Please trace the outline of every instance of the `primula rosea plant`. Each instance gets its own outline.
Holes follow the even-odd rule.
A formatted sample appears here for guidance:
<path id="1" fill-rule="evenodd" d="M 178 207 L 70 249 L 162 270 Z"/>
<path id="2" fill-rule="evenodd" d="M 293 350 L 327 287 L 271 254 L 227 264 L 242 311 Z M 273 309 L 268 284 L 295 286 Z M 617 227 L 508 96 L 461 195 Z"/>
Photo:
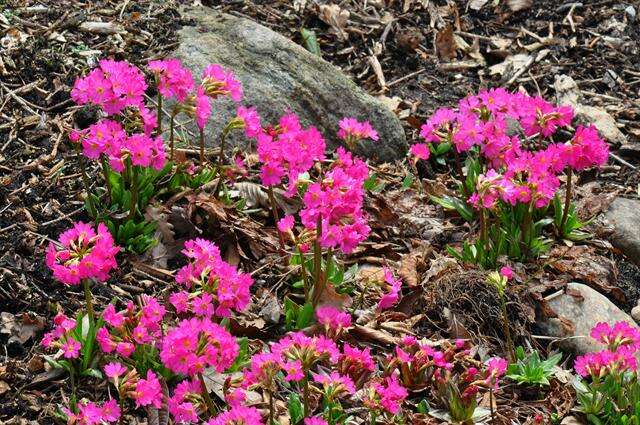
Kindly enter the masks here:
<path id="1" fill-rule="evenodd" d="M 584 239 L 587 235 L 579 229 L 583 226 L 577 218 L 571 202 L 572 196 L 573 174 L 589 167 L 603 165 L 608 159 L 608 145 L 601 139 L 594 125 L 572 127 L 574 112 L 570 106 L 555 106 L 541 98 L 518 92 L 512 93 L 500 88 L 483 91 L 460 100 L 457 110 L 445 108 L 437 110 L 421 128 L 421 136 L 427 143 L 413 144 L 411 151 L 415 161 L 428 159 L 432 152 L 441 153 L 443 144 L 453 152 L 459 183 L 460 197 L 431 198 L 446 208 L 455 209 L 468 221 L 477 221 L 479 228 L 477 242 L 464 244 L 462 253 L 450 250 L 459 258 L 491 268 L 495 267 L 499 255 L 506 255 L 519 261 L 547 250 L 549 242 L 542 233 L 543 228 L 554 222 L 556 234 L 561 238 L 576 240 Z M 566 181 L 564 200 L 558 194 L 563 173 Z M 551 207 L 554 211 L 550 217 L 547 210 Z"/>
<path id="2" fill-rule="evenodd" d="M 71 374 L 74 391 L 69 406 L 60 410 L 70 424 L 101 424 L 118 422 L 124 413 L 136 409 L 167 409 L 176 423 L 205 423 L 209 425 L 260 425 L 277 423 L 275 398 L 286 388 L 302 396 L 289 398 L 288 405 L 291 423 L 337 425 L 347 421 L 346 406 L 361 405 L 367 410 L 370 424 L 387 423 L 403 417 L 403 405 L 410 391 L 427 390 L 445 407 L 453 420 L 469 424 L 482 391 L 493 394 L 504 371 L 505 360 L 492 359 L 486 365 L 472 358 L 469 344 L 461 340 L 434 346 L 413 337 L 405 337 L 390 356 L 377 359 L 368 348 L 361 348 L 342 341 L 352 327 L 351 313 L 329 306 L 319 306 L 315 312 L 318 333 L 309 335 L 301 332 L 289 333 L 253 354 L 227 327 L 228 319 L 246 308 L 250 299 L 251 277 L 222 260 L 218 246 L 204 239 L 187 240 L 183 252 L 188 262 L 176 273 L 176 284 L 182 288 L 167 295 L 168 304 L 146 294 L 120 308 L 110 302 L 99 315 L 94 314 L 89 281 L 102 283 L 117 266 L 116 256 L 119 251 L 105 225 L 99 225 L 97 231 L 89 225 L 78 223 L 60 237 L 59 244 L 52 244 L 47 253 L 47 262 L 56 279 L 67 285 L 84 283 L 87 314 L 80 312 L 75 320 L 59 313 L 54 320 L 55 327 L 42 341 L 43 346 L 58 352 L 48 358 L 52 365 L 66 369 Z M 76 398 L 74 390 L 79 380 L 88 377 L 109 381 L 112 397 L 103 402 Z M 207 391 L 205 376 L 209 373 L 222 374 L 224 378 L 225 407 Z M 378 309 L 387 308 L 397 302 L 400 283 L 388 269 L 385 276 L 392 290 L 381 298 Z M 261 394 L 266 412 L 264 416 L 253 401 L 248 405 L 248 390 Z"/>
<path id="3" fill-rule="evenodd" d="M 579 410 L 585 414 L 590 423 L 635 424 L 640 422 L 640 382 L 638 378 L 637 356 L 640 349 L 640 330 L 627 322 L 621 321 L 611 325 L 604 323 L 599 323 L 591 330 L 590 337 L 607 347 L 601 351 L 577 357 L 574 366 L 575 370 L 583 379 L 575 382 L 575 386 L 579 405 Z"/>

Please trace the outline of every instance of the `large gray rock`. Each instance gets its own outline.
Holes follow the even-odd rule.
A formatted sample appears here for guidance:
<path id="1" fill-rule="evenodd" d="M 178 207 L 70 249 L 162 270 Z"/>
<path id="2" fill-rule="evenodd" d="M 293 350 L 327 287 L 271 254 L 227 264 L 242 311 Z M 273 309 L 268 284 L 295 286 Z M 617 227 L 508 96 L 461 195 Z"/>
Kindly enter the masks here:
<path id="1" fill-rule="evenodd" d="M 337 68 L 288 39 L 265 27 L 250 20 L 217 12 L 209 8 L 201 7 L 183 10 L 183 17 L 192 19 L 194 25 L 183 27 L 179 33 L 180 44 L 174 55 L 199 76 L 208 63 L 218 63 L 233 70 L 243 85 L 245 97 L 243 103 L 257 108 L 265 123 L 276 123 L 278 118 L 289 109 L 299 115 L 303 124 L 316 126 L 326 137 L 331 147 L 337 146 L 336 135 L 340 118 L 350 115 L 361 120 L 369 120 L 381 136 L 378 142 L 369 141 L 360 145 L 356 153 L 366 157 L 388 161 L 402 157 L 406 153 L 407 143 L 401 123 L 394 113 L 379 101 L 362 90 Z M 219 100 L 214 106 L 214 116 L 207 136 L 209 143 L 217 143 L 220 127 L 233 115 L 234 107 L 231 101 Z M 234 143 L 241 143 L 240 139 L 236 138 Z"/>
<path id="2" fill-rule="evenodd" d="M 538 323 L 538 327 L 545 335 L 557 338 L 563 338 L 559 344 L 562 348 L 580 355 L 589 352 L 603 350 L 604 346 L 594 341 L 589 335 L 592 328 L 599 322 L 604 322 L 612 324 L 618 321 L 626 321 L 636 327 L 635 321 L 628 315 L 616 306 L 604 296 L 586 285 L 577 283 L 568 283 L 566 292 L 552 299 L 547 301 L 547 305 L 558 317 L 546 319 Z"/>
<path id="3" fill-rule="evenodd" d="M 631 261 L 640 266 L 640 200 L 621 198 L 616 198 L 611 204 L 605 215 L 608 222 L 613 228 L 613 232 L 611 236 L 611 241 L 614 246 L 622 251 L 627 257 Z"/>

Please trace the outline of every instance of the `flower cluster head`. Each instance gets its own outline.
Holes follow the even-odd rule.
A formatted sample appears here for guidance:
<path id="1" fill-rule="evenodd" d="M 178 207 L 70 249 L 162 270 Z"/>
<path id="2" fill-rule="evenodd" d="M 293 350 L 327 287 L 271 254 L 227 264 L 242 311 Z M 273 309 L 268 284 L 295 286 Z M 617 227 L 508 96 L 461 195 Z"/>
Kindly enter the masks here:
<path id="1" fill-rule="evenodd" d="M 324 330 L 326 335 L 334 339 L 340 336 L 343 332 L 351 327 L 351 315 L 334 307 L 328 305 L 319 307 L 318 307 L 315 312 L 318 323 L 324 326 Z"/>
<path id="2" fill-rule="evenodd" d="M 275 186 L 283 183 L 285 176 L 288 180 L 288 189 L 287 194 L 293 196 L 296 192 L 299 177 L 310 169 L 316 161 L 324 160 L 325 141 L 321 134 L 315 127 L 303 128 L 297 116 L 292 112 L 280 118 L 278 125 L 274 128 L 267 128 L 257 136 L 257 149 L 261 166 L 260 174 L 262 183 L 268 186 Z"/>
<path id="3" fill-rule="evenodd" d="M 438 109 L 421 128 L 421 135 L 427 143 L 451 143 L 458 153 L 476 149 L 489 166 L 489 170 L 478 178 L 477 190 L 468 201 L 477 208 L 494 208 L 498 200 L 512 205 L 534 203 L 537 209 L 546 206 L 553 197 L 560 184 L 558 174 L 568 168 L 578 171 L 588 167 L 604 165 L 608 157 L 608 146 L 600 136 L 594 126 L 578 126 L 572 138 L 565 143 L 555 142 L 551 137 L 561 128 L 569 129 L 573 118 L 573 110 L 567 106 L 555 106 L 540 97 L 535 97 L 522 93 L 511 93 L 503 89 L 490 89 L 462 99 L 457 110 L 446 108 Z M 429 150 L 427 144 L 416 144 L 410 152 L 419 159 L 427 159 Z"/>
<path id="4" fill-rule="evenodd" d="M 120 113 L 125 108 L 129 106 L 138 107 L 144 105 L 143 101 L 144 93 L 147 87 L 144 76 L 138 68 L 125 61 L 117 61 L 105 59 L 99 62 L 99 67 L 92 70 L 85 77 L 77 79 L 71 92 L 72 99 L 78 104 L 82 105 L 90 103 L 99 106 L 109 115 Z"/>
<path id="5" fill-rule="evenodd" d="M 264 425 L 260 412 L 254 407 L 236 406 L 222 413 L 205 423 L 207 425 Z"/>
<path id="6" fill-rule="evenodd" d="M 246 389 L 248 388 L 261 387 L 274 392 L 275 378 L 279 372 L 284 372 L 286 381 L 293 382 L 297 382 L 304 378 L 300 360 L 290 360 L 283 357 L 280 353 L 274 352 L 267 352 L 254 354 L 251 359 L 250 365 L 244 370 L 242 382 L 242 387 Z"/>
<path id="7" fill-rule="evenodd" d="M 66 285 L 77 285 L 84 279 L 94 279 L 101 282 L 108 280 L 110 271 L 117 267 L 116 255 L 121 249 L 114 244 L 113 237 L 103 223 L 98 224 L 97 233 L 91 225 L 81 222 L 77 222 L 72 227 L 61 234 L 59 238 L 59 249 L 53 242 L 49 244 L 46 253 L 46 264 L 52 271 L 55 278 Z"/>
<path id="8" fill-rule="evenodd" d="M 198 409 L 205 404 L 202 395 L 202 387 L 201 382 L 197 379 L 187 379 L 180 382 L 176 387 L 174 391 L 173 396 L 168 399 L 168 409 L 176 423 L 198 423 Z"/>
<path id="9" fill-rule="evenodd" d="M 95 337 L 104 353 L 116 352 L 120 356 L 127 358 L 133 354 L 137 345 L 155 345 L 161 338 L 162 331 L 161 326 L 166 310 L 164 306 L 155 298 L 143 295 L 142 299 L 143 304 L 138 310 L 132 302 L 128 303 L 125 310 L 118 312 L 113 304 L 109 304 L 103 312 L 102 317 L 107 326 L 99 328 Z"/>
<path id="10" fill-rule="evenodd" d="M 136 404 L 136 407 L 147 406 L 152 406 L 158 409 L 161 408 L 163 396 L 161 383 L 156 375 L 152 370 L 148 370 L 145 379 L 138 379 L 138 380 L 133 391 L 133 398 Z"/>
<path id="11" fill-rule="evenodd" d="M 45 334 L 41 342 L 42 345 L 46 348 L 54 348 L 61 349 L 63 353 L 63 357 L 67 359 L 74 359 L 79 357 L 81 345 L 74 337 L 74 333 L 76 326 L 76 321 L 67 317 L 67 316 L 62 313 L 58 313 L 54 318 L 54 326 L 53 330 Z"/>
<path id="12" fill-rule="evenodd" d="M 194 83 L 192 74 L 188 69 L 184 68 L 180 60 L 176 59 L 167 59 L 165 60 L 159 60 L 149 61 L 148 65 L 148 69 L 152 71 L 156 76 L 157 80 L 157 88 L 161 95 L 167 99 L 174 98 L 179 102 L 183 102 L 194 87 Z"/>
<path id="13" fill-rule="evenodd" d="M 380 382 L 372 381 L 365 387 L 365 393 L 363 397 L 363 404 L 370 409 L 379 412 L 387 412 L 394 415 L 399 413 L 402 403 L 408 395 L 408 391 L 399 381 L 395 375 L 390 375 Z"/>
<path id="14" fill-rule="evenodd" d="M 340 356 L 340 352 L 334 341 L 322 335 L 318 336 L 310 337 L 301 332 L 295 332 L 285 336 L 272 346 L 271 352 L 282 357 L 283 359 L 293 361 L 299 361 L 304 372 L 309 371 L 312 366 L 321 362 L 335 364 Z"/>
<path id="15" fill-rule="evenodd" d="M 414 336 L 405 336 L 395 350 L 395 355 L 388 355 L 385 367 L 388 372 L 397 369 L 400 377 L 404 385 L 413 388 L 419 388 L 429 384 L 432 378 L 438 379 L 444 377 L 447 372 L 452 369 L 455 356 L 460 349 L 456 346 L 449 344 L 442 350 L 438 350 L 425 343 L 419 342 Z"/>
<path id="16" fill-rule="evenodd" d="M 81 143 L 84 155 L 91 159 L 97 160 L 103 157 L 108 160 L 110 167 L 117 172 L 123 172 L 126 167 L 126 161 L 130 159 L 132 166 L 151 167 L 157 170 L 162 169 L 167 161 L 162 137 L 152 137 L 148 134 L 144 133 L 127 134 L 120 123 L 114 120 L 104 119 L 82 131 L 77 131 L 71 135 L 71 139 Z"/>
<path id="17" fill-rule="evenodd" d="M 370 347 L 359 349 L 350 345 L 345 343 L 343 347 L 343 352 L 341 353 L 338 361 L 337 368 L 340 374 L 350 377 L 357 387 L 361 387 L 364 382 L 368 379 L 375 370 L 375 362 L 370 353 Z"/>
<path id="18" fill-rule="evenodd" d="M 354 394 L 356 390 L 354 383 L 350 377 L 336 372 L 332 372 L 329 374 L 313 374 L 313 381 L 322 385 L 325 397 L 329 400 L 334 400 Z"/>
<path id="19" fill-rule="evenodd" d="M 607 346 L 606 349 L 593 353 L 588 353 L 582 356 L 577 357 L 574 366 L 577 373 L 584 377 L 590 376 L 594 379 L 600 379 L 608 375 L 618 375 L 627 372 L 637 372 L 637 361 L 636 356 L 640 348 L 640 329 L 635 327 L 624 321 L 620 321 L 611 326 L 603 322 L 597 324 L 592 328 L 590 336 L 598 342 Z"/>
<path id="20" fill-rule="evenodd" d="M 394 277 L 393 272 L 389 268 L 385 267 L 383 271 L 384 273 L 384 281 L 388 286 L 388 292 L 382 296 L 378 303 L 377 309 L 381 311 L 390 308 L 397 303 L 400 297 L 402 282 L 401 280 Z"/>
<path id="21" fill-rule="evenodd" d="M 260 117 L 257 111 L 254 107 L 250 107 L 238 106 L 236 113 L 236 121 L 238 122 L 238 126 L 244 129 L 246 137 L 251 138 L 255 138 L 262 134 L 263 130 Z"/>
<path id="22" fill-rule="evenodd" d="M 625 346 L 632 348 L 636 350 L 640 349 L 640 329 L 634 327 L 625 321 L 618 321 L 612 326 L 611 326 L 604 322 L 597 323 L 591 331 L 590 336 L 597 341 L 608 346 L 609 349 L 614 350 L 620 347 Z"/>
<path id="23" fill-rule="evenodd" d="M 199 295 L 190 294 L 186 292 L 179 292 L 172 295 L 170 301 L 179 313 L 188 312 L 201 317 L 210 317 L 214 315 L 220 317 L 229 317 L 232 311 L 241 311 L 247 306 L 250 300 L 250 287 L 253 281 L 250 275 L 240 272 L 233 266 L 222 260 L 218 247 L 211 242 L 201 239 L 195 239 L 185 242 L 185 249 L 181 252 L 189 258 L 189 263 L 179 270 L 176 276 L 176 281 L 190 290 L 196 290 Z"/>
<path id="24" fill-rule="evenodd" d="M 497 390 L 498 388 L 499 380 L 506 372 L 508 365 L 507 360 L 497 357 L 489 359 L 486 365 L 486 371 L 485 384 Z"/>
<path id="25" fill-rule="evenodd" d="M 376 141 L 380 138 L 378 134 L 368 121 L 360 122 L 354 118 L 344 118 L 340 120 L 339 125 L 338 137 L 344 140 L 348 147 L 353 148 L 358 141 L 364 139 L 370 139 Z"/>
<path id="26" fill-rule="evenodd" d="M 67 425 L 99 425 L 107 423 L 116 423 L 120 418 L 121 412 L 119 407 L 117 401 L 113 399 L 109 399 L 100 406 L 93 402 L 78 403 L 76 406 L 77 414 L 67 408 L 63 408 L 63 412 L 67 417 Z"/>
<path id="27" fill-rule="evenodd" d="M 308 417 L 304 419 L 304 425 L 328 425 L 328 424 L 323 418 L 319 417 Z"/>
<path id="28" fill-rule="evenodd" d="M 215 98 L 219 96 L 229 96 L 236 102 L 241 101 L 243 96 L 242 84 L 236 79 L 234 74 L 232 71 L 226 70 L 221 66 L 217 64 L 209 64 L 202 73 L 202 86 L 206 95 Z"/>
<path id="29" fill-rule="evenodd" d="M 357 245 L 366 239 L 371 231 L 367 223 L 367 216 L 363 210 L 364 190 L 364 182 L 368 176 L 368 166 L 358 158 L 354 158 L 351 153 L 340 147 L 336 151 L 337 159 L 321 181 L 310 184 L 303 197 L 304 207 L 300 212 L 300 217 L 305 228 L 315 230 L 318 234 L 321 246 L 325 248 L 338 248 L 346 254 L 353 252 Z"/>
<path id="30" fill-rule="evenodd" d="M 183 320 L 175 327 L 169 330 L 163 340 L 160 355 L 163 364 L 173 372 L 191 376 L 201 372 L 208 366 L 213 367 L 217 372 L 222 372 L 232 365 L 239 352 L 239 347 L 235 339 L 226 329 L 206 318 L 193 318 Z"/>
<path id="31" fill-rule="evenodd" d="M 417 143 L 410 146 L 409 154 L 415 156 L 415 161 L 420 160 L 425 160 L 429 159 L 430 155 L 430 150 L 428 145 L 423 143 Z"/>

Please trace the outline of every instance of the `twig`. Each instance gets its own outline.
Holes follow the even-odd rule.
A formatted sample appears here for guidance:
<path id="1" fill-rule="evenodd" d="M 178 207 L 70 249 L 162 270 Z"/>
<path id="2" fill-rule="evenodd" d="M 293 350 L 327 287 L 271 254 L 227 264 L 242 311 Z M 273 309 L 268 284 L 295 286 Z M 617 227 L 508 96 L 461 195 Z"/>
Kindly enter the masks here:
<path id="1" fill-rule="evenodd" d="M 63 215 L 57 218 L 40 224 L 41 228 L 49 225 L 54 224 L 63 220 L 65 220 L 76 214 L 80 212 L 84 209 L 84 206 L 73 211 Z"/>

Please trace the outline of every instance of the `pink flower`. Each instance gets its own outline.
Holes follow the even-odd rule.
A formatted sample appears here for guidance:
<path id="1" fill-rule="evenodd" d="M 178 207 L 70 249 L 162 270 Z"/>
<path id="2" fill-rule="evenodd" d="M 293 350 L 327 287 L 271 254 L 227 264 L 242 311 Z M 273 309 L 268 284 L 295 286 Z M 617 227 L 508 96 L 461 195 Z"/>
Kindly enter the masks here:
<path id="1" fill-rule="evenodd" d="M 394 278 L 393 274 L 391 270 L 385 267 L 384 270 L 384 277 L 385 281 L 389 286 L 389 292 L 383 295 L 379 301 L 377 309 L 380 310 L 384 310 L 390 308 L 399 300 L 402 284 L 401 280 Z"/>
<path id="2" fill-rule="evenodd" d="M 186 98 L 188 94 L 193 88 L 194 83 L 192 74 L 189 70 L 183 67 L 181 61 L 177 59 L 169 59 L 165 60 L 157 60 L 148 62 L 148 68 L 156 75 L 159 93 L 166 98 L 171 98 L 175 97 L 179 102 L 183 102 Z"/>
<path id="3" fill-rule="evenodd" d="M 202 73 L 202 86 L 207 95 L 214 98 L 220 95 L 227 95 L 237 102 L 241 101 L 243 94 L 242 85 L 235 77 L 233 72 L 225 70 L 224 68 L 217 64 L 209 64 Z"/>
<path id="4" fill-rule="evenodd" d="M 68 419 L 68 424 L 91 425 L 97 425 L 107 423 L 113 423 L 118 421 L 121 414 L 120 409 L 115 399 L 110 399 L 100 406 L 92 402 L 80 403 L 76 404 L 77 414 L 73 413 L 71 409 L 65 408 L 62 409 Z"/>
<path id="5" fill-rule="evenodd" d="M 277 224 L 278 230 L 283 233 L 287 233 L 293 229 L 295 221 L 294 217 L 290 215 L 288 215 L 281 218 Z"/>
<path id="6" fill-rule="evenodd" d="M 135 390 L 133 393 L 133 397 L 136 403 L 136 407 L 152 405 L 156 408 L 160 408 L 162 403 L 162 390 L 161 385 L 157 377 L 153 371 L 149 370 L 147 372 L 146 379 L 139 379 L 135 386 Z"/>
<path id="7" fill-rule="evenodd" d="M 238 272 L 236 268 L 221 259 L 219 249 L 212 243 L 202 239 L 186 241 L 183 253 L 191 260 L 188 264 L 179 270 L 176 275 L 176 282 L 184 285 L 187 289 L 196 288 L 207 293 L 207 295 L 194 300 L 201 316 L 211 316 L 209 306 L 214 309 L 212 314 L 221 317 L 227 317 L 231 314 L 232 310 L 241 311 L 247 306 L 250 300 L 250 288 L 253 283 L 251 276 L 244 273 Z M 179 303 L 185 303 L 184 295 L 173 299 Z M 184 304 L 179 304 L 180 308 L 185 308 Z M 190 307 L 193 312 L 193 302 Z"/>
<path id="8" fill-rule="evenodd" d="M 326 421 L 320 417 L 308 417 L 304 419 L 304 425 L 328 425 Z"/>
<path id="9" fill-rule="evenodd" d="M 506 372 L 508 365 L 507 360 L 498 357 L 494 357 L 487 362 L 486 367 L 486 374 L 485 383 L 497 389 L 498 387 L 499 378 L 503 376 Z"/>
<path id="10" fill-rule="evenodd" d="M 143 104 L 143 97 L 147 86 L 143 75 L 138 68 L 124 61 L 117 61 L 105 59 L 99 62 L 99 67 L 89 72 L 85 77 L 77 79 L 71 92 L 71 97 L 76 103 L 81 105 L 91 103 L 101 107 L 109 115 L 117 114 L 126 107 L 131 106 L 138 107 Z"/>
<path id="11" fill-rule="evenodd" d="M 236 406 L 227 411 L 220 414 L 214 418 L 209 420 L 205 425 L 264 425 L 262 418 L 258 410 L 252 407 Z"/>
<path id="12" fill-rule="evenodd" d="M 232 365 L 239 351 L 239 347 L 235 339 L 226 329 L 206 318 L 199 319 L 195 318 L 180 321 L 177 326 L 169 330 L 163 340 L 160 357 L 164 365 L 173 372 L 192 376 L 203 371 L 206 366 L 213 367 L 217 372 L 222 372 Z"/>
<path id="13" fill-rule="evenodd" d="M 199 128 L 202 129 L 204 128 L 211 115 L 212 111 L 212 107 L 209 98 L 201 87 L 199 87 L 195 99 L 195 114 L 196 122 Z"/>
<path id="14" fill-rule="evenodd" d="M 325 332 L 329 337 L 336 338 L 346 329 L 351 328 L 351 315 L 336 308 L 331 306 L 322 306 L 317 308 L 315 312 L 318 323 L 322 324 L 325 328 Z"/>
<path id="15" fill-rule="evenodd" d="M 261 134 L 263 131 L 260 120 L 260 117 L 257 112 L 255 108 L 251 107 L 247 108 L 242 106 L 238 106 L 237 111 L 237 117 L 242 123 L 245 133 L 248 138 L 254 138 Z"/>
<path id="16" fill-rule="evenodd" d="M 127 372 L 127 368 L 125 367 L 120 363 L 116 362 L 111 362 L 104 366 L 104 371 L 106 376 L 113 379 L 116 379 L 123 375 Z"/>
<path id="17" fill-rule="evenodd" d="M 338 137 L 346 141 L 350 145 L 362 139 L 368 138 L 377 141 L 379 138 L 378 133 L 376 132 L 368 121 L 360 122 L 353 118 L 344 118 L 340 120 L 339 125 Z"/>
<path id="18" fill-rule="evenodd" d="M 113 327 L 121 327 L 124 323 L 124 316 L 120 313 L 116 312 L 114 304 L 109 304 L 105 309 L 102 315 L 103 318 L 106 323 Z"/>
<path id="19" fill-rule="evenodd" d="M 82 279 L 94 279 L 98 281 L 106 281 L 109 277 L 109 272 L 117 266 L 115 257 L 121 248 L 114 245 L 113 238 L 103 223 L 98 224 L 97 234 L 93 227 L 88 224 L 77 222 L 72 228 L 62 233 L 59 238 L 60 249 L 57 249 L 55 243 L 50 243 L 46 255 L 46 264 L 53 272 L 54 277 L 61 282 L 68 285 L 78 285 Z"/>
<path id="20" fill-rule="evenodd" d="M 568 164 L 574 169 L 579 171 L 592 166 L 600 166 L 606 163 L 609 155 L 609 148 L 607 144 L 603 139 L 599 137 L 597 129 L 593 124 L 588 127 L 577 126 L 573 139 L 567 144 L 567 154 Z"/>
<path id="21" fill-rule="evenodd" d="M 582 356 L 577 356 L 574 366 L 577 373 L 584 377 L 590 376 L 593 378 L 601 379 L 607 375 L 612 374 L 621 374 L 628 371 L 633 372 L 637 372 L 637 361 L 635 355 L 637 350 L 629 348 L 629 346 L 622 346 L 615 351 L 605 350 L 594 353 L 588 353 Z"/>
<path id="22" fill-rule="evenodd" d="M 69 337 L 62 345 L 62 349 L 64 353 L 64 357 L 68 359 L 73 359 L 79 357 L 79 352 L 82 347 L 80 343 L 73 338 Z"/>
<path id="23" fill-rule="evenodd" d="M 202 386 L 199 380 L 194 379 L 192 380 L 183 380 L 175 388 L 173 396 L 169 398 L 167 405 L 170 413 L 173 416 L 176 423 L 197 423 L 199 418 L 197 413 L 199 403 L 195 403 L 195 400 L 200 400 L 202 390 Z"/>
<path id="24" fill-rule="evenodd" d="M 416 144 L 411 145 L 410 150 L 410 154 L 414 156 L 418 159 L 425 160 L 429 159 L 430 155 L 430 150 L 428 144 L 418 143 Z"/>
<path id="25" fill-rule="evenodd" d="M 640 329 L 631 325 L 627 322 L 623 321 L 618 321 L 612 326 L 609 325 L 603 322 L 597 323 L 591 331 L 590 336 L 599 342 L 606 345 L 612 350 L 614 350 L 621 346 L 629 346 L 635 349 L 640 349 Z"/>
<path id="26" fill-rule="evenodd" d="M 355 392 L 355 386 L 350 377 L 341 375 L 337 372 L 332 372 L 329 374 L 312 374 L 314 381 L 323 385 L 325 395 L 331 400 L 349 395 L 353 395 Z"/>
<path id="27" fill-rule="evenodd" d="M 401 385 L 395 375 L 390 375 L 380 383 L 372 382 L 366 387 L 363 399 L 364 405 L 370 409 L 377 411 L 385 411 L 395 415 L 399 412 L 402 403 L 408 395 L 408 391 Z"/>
<path id="28" fill-rule="evenodd" d="M 506 278 L 507 280 L 511 280 L 513 277 L 513 271 L 510 267 L 506 266 L 503 266 L 500 270 L 500 274 Z"/>

